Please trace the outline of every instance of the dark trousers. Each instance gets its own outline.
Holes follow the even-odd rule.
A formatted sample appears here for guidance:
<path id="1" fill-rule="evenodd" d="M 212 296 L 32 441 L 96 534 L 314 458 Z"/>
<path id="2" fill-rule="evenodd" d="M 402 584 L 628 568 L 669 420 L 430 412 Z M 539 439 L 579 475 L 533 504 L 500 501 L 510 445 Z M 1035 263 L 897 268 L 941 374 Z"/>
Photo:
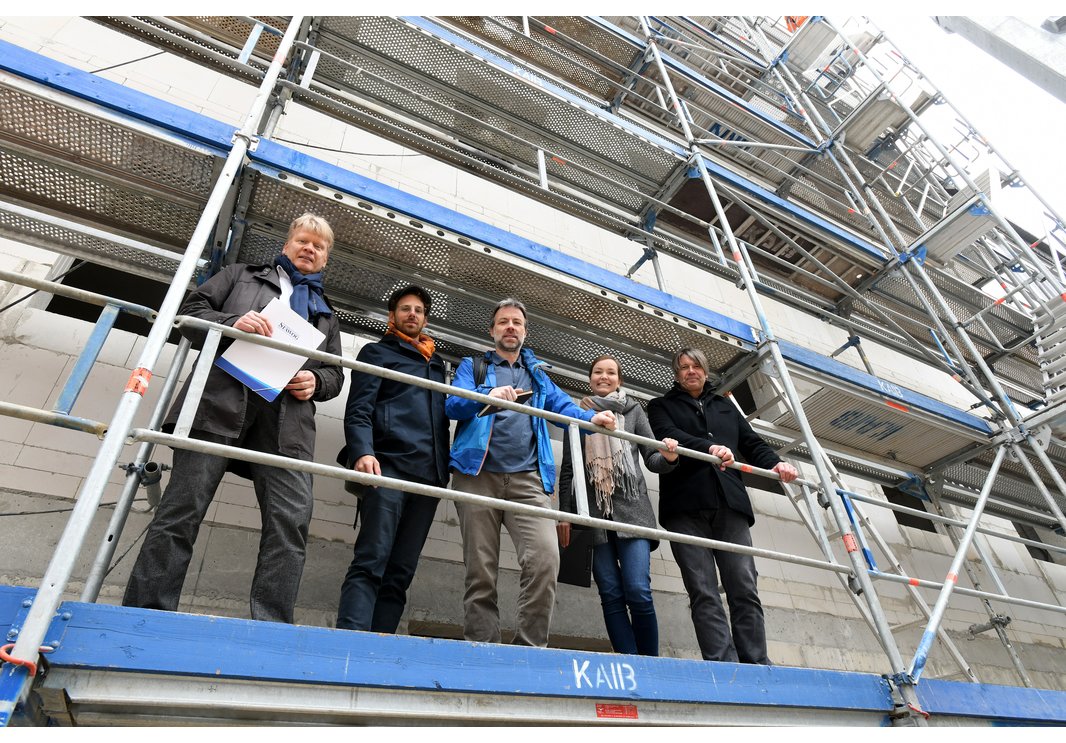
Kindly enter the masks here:
<path id="1" fill-rule="evenodd" d="M 736 553 L 671 542 L 671 548 L 690 598 L 691 616 L 703 658 L 707 660 L 768 664 L 763 609 L 757 593 L 757 573 L 753 557 Z M 747 546 L 752 544 L 746 516 L 726 507 L 714 511 L 704 511 L 675 515 L 660 519 L 664 528 L 679 533 Z M 718 590 L 719 573 L 729 608 L 728 620 Z"/>
<path id="2" fill-rule="evenodd" d="M 353 558 L 341 588 L 336 626 L 341 629 L 395 633 L 404 611 L 408 590 L 413 580 L 421 552 L 432 524 L 439 499 L 381 487 L 368 490 L 358 503 L 360 525 L 353 551 Z M 405 476 L 382 463 L 382 472 L 384 476 L 424 482 Z"/>
<path id="3" fill-rule="evenodd" d="M 177 609 L 198 531 L 227 467 L 229 459 L 175 448 L 170 479 L 148 530 L 125 591 L 122 605 L 171 611 Z M 291 623 L 304 564 L 308 529 L 313 507 L 312 478 L 310 474 L 248 463 L 261 513 L 262 527 L 257 563 L 251 586 L 250 607 L 252 619 Z M 197 433 L 198 439 L 277 455 L 278 429 L 277 407 L 250 393 L 244 426 L 237 438 Z"/>

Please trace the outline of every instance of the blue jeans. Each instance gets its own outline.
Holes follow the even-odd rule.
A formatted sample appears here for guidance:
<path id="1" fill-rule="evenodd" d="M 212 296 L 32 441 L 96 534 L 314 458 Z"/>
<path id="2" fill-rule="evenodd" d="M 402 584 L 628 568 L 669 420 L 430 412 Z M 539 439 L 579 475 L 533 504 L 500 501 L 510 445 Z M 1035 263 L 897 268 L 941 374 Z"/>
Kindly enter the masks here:
<path id="1" fill-rule="evenodd" d="M 606 628 L 613 648 L 617 653 L 658 656 L 658 630 L 650 583 L 650 541 L 638 538 L 619 538 L 615 532 L 607 531 L 607 543 L 594 545 L 592 569 L 600 596 Z"/>
<path id="2" fill-rule="evenodd" d="M 341 589 L 336 627 L 340 629 L 395 633 L 403 614 L 408 590 L 413 580 L 421 552 L 432 524 L 439 500 L 435 498 L 380 487 L 368 490 L 358 503 L 360 526 L 353 550 L 353 557 Z M 401 478 L 401 473 L 382 463 L 382 475 L 419 482 L 416 478 Z"/>
<path id="3" fill-rule="evenodd" d="M 229 464 L 229 459 L 175 448 L 170 478 L 131 573 L 123 599 L 124 606 L 176 611 L 200 526 Z M 251 585 L 250 610 L 252 619 L 291 623 L 304 565 L 306 543 L 313 505 L 311 474 L 257 464 L 247 463 L 263 519 L 257 563 Z M 277 455 L 278 429 L 278 407 L 249 392 L 243 427 L 237 438 L 195 432 L 194 438 Z"/>
<path id="4" fill-rule="evenodd" d="M 757 573 L 753 557 L 671 541 L 671 548 L 690 598 L 691 615 L 703 659 L 710 660 L 771 665 L 767 652 L 763 610 L 757 591 Z M 681 514 L 660 519 L 664 528 L 679 533 L 747 546 L 752 545 L 749 527 L 746 516 L 727 507 Z M 729 611 L 728 620 L 718 590 L 719 575 L 726 594 Z"/>

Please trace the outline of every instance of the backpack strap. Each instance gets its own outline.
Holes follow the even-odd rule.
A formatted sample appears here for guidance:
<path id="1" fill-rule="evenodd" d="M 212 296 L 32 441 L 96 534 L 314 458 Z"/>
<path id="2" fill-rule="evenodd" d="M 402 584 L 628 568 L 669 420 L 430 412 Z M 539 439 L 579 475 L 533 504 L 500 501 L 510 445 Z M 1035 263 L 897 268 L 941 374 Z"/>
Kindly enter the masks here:
<path id="1" fill-rule="evenodd" d="M 487 374 L 487 369 L 488 363 L 484 355 L 476 355 L 472 357 L 473 372 L 475 384 L 475 387 L 480 387 L 485 381 Z"/>

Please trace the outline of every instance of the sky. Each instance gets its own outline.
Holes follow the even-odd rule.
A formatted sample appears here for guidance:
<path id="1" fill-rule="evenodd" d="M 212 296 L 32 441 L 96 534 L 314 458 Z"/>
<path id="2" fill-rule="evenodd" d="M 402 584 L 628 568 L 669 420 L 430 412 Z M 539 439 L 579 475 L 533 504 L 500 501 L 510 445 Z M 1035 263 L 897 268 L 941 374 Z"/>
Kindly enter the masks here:
<path id="1" fill-rule="evenodd" d="M 1066 153 L 1062 146 L 1062 133 L 1066 127 L 1066 103 L 1054 97 L 959 35 L 946 33 L 928 16 L 878 16 L 870 18 L 966 118 L 1052 207 L 1060 217 L 1066 218 Z M 1032 214 L 1011 214 L 1027 228 L 1035 218 Z"/>

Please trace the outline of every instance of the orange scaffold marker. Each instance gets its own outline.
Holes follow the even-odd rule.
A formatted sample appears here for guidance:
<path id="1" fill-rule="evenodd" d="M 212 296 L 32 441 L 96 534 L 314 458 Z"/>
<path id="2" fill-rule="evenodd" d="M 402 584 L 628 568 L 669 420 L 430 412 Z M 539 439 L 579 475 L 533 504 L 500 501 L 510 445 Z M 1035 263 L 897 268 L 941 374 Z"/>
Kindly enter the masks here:
<path id="1" fill-rule="evenodd" d="M 144 394 L 147 389 L 152 376 L 152 372 L 146 368 L 140 367 L 133 370 L 125 388 L 124 392 L 135 392 L 143 397 Z"/>

